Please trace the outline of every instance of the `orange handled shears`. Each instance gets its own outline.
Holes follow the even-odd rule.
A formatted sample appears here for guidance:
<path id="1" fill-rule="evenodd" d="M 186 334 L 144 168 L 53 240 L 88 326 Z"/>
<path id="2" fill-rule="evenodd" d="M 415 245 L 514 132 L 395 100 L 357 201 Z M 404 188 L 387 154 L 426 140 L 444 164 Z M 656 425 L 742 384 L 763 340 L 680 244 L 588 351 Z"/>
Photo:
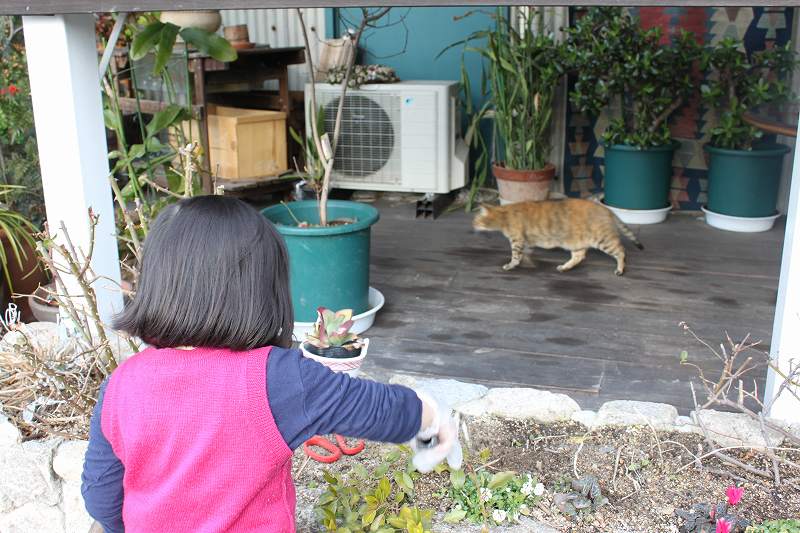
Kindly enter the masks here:
<path id="1" fill-rule="evenodd" d="M 340 459 L 342 455 L 355 455 L 364 450 L 365 444 L 363 440 L 358 441 L 353 447 L 349 447 L 343 436 L 334 433 L 336 444 L 321 436 L 315 436 L 304 442 L 303 447 L 304 452 L 312 459 L 319 462 L 326 463 L 333 463 Z M 331 453 L 327 455 L 316 453 L 312 448 L 314 445 Z"/>

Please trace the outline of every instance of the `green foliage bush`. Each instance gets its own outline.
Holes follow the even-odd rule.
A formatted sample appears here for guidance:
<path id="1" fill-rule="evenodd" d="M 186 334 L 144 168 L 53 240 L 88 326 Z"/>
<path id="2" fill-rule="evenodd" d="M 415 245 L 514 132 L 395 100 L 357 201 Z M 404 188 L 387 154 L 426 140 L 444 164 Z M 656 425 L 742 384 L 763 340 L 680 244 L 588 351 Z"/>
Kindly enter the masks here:
<path id="1" fill-rule="evenodd" d="M 746 112 L 755 110 L 759 106 L 788 99 L 790 95 L 790 76 L 796 65 L 795 56 L 790 43 L 785 46 L 747 54 L 742 43 L 727 37 L 716 46 L 707 48 L 703 51 L 701 67 L 710 76 L 701 89 L 704 102 L 716 110 L 719 124 L 711 130 L 711 145 L 720 148 L 743 150 L 752 150 L 753 143 L 762 137 L 762 131 L 746 122 L 744 116 Z"/>
<path id="2" fill-rule="evenodd" d="M 420 509 L 410 504 L 414 496 L 414 479 L 420 476 L 414 471 L 406 447 L 401 447 L 386 456 L 383 463 L 370 472 L 363 465 L 357 464 L 346 477 L 326 471 L 323 476 L 328 486 L 315 507 L 315 513 L 327 530 L 342 533 L 370 532 L 385 533 L 405 532 L 412 533 L 430 533 L 433 510 L 427 509 Z M 399 466 L 403 457 L 407 462 L 405 468 Z"/>
<path id="3" fill-rule="evenodd" d="M 522 477 L 511 471 L 505 471 L 492 474 L 484 468 L 467 474 L 462 470 L 451 471 L 449 492 L 454 504 L 444 518 L 445 522 L 456 523 L 466 519 L 470 522 L 486 524 L 486 523 L 501 524 L 507 522 L 518 522 L 520 517 L 529 514 L 530 505 L 537 503 L 545 489 L 529 473 Z"/>
<path id="4" fill-rule="evenodd" d="M 18 212 L 39 228 L 44 219 L 44 203 L 34 125 L 34 120 L 21 23 L 20 17 L 0 17 L 0 182 L 15 186 L 5 195 L 3 200 L 11 210 Z"/>
<path id="5" fill-rule="evenodd" d="M 800 519 L 786 519 L 784 520 L 776 520 L 768 521 L 756 526 L 751 526 L 746 529 L 747 533 L 800 533 Z"/>
<path id="6" fill-rule="evenodd" d="M 574 106 L 582 112 L 597 115 L 604 109 L 617 107 L 619 115 L 613 119 L 603 135 L 603 141 L 608 144 L 625 144 L 642 148 L 667 144 L 671 141 L 667 120 L 697 88 L 691 71 L 701 52 L 692 34 L 683 31 L 667 45 L 661 43 L 662 34 L 659 28 L 643 29 L 638 19 L 630 15 L 626 8 L 614 7 L 591 8 L 567 30 L 566 53 L 566 66 L 576 80 L 570 98 Z"/>

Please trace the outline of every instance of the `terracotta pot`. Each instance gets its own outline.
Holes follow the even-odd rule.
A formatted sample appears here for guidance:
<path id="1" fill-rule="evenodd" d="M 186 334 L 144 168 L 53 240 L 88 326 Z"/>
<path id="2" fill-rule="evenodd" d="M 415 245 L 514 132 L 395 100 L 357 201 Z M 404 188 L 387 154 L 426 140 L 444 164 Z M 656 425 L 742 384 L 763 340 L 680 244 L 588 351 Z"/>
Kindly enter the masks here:
<path id="1" fill-rule="evenodd" d="M 226 26 L 223 31 L 225 39 L 226 39 L 232 43 L 237 42 L 245 43 L 249 42 L 249 37 L 248 26 L 245 24 L 237 24 L 239 25 Z"/>
<path id="2" fill-rule="evenodd" d="M 14 294 L 24 295 L 20 297 L 11 299 L 20 309 L 22 313 L 22 321 L 32 321 L 34 317 L 27 296 L 35 292 L 39 286 L 47 282 L 47 276 L 40 262 L 35 248 L 27 243 L 22 243 L 21 249 L 24 253 L 21 266 L 16 259 L 6 236 L 3 233 L 0 237 L 8 262 L 8 268 Z M 11 292 L 7 295 L 10 299 Z M 5 311 L 5 306 L 0 311 Z"/>
<path id="3" fill-rule="evenodd" d="M 494 176 L 497 181 L 501 204 L 513 203 L 523 201 L 539 201 L 548 199 L 551 183 L 555 175 L 555 166 L 549 163 L 541 170 L 516 170 L 505 167 L 502 161 L 492 166 Z"/>
<path id="4" fill-rule="evenodd" d="M 192 11 L 162 11 L 160 17 L 160 22 L 171 23 L 182 28 L 187 27 L 191 27 L 203 29 L 213 33 L 217 31 L 221 25 L 222 21 L 219 10 L 196 10 Z"/>

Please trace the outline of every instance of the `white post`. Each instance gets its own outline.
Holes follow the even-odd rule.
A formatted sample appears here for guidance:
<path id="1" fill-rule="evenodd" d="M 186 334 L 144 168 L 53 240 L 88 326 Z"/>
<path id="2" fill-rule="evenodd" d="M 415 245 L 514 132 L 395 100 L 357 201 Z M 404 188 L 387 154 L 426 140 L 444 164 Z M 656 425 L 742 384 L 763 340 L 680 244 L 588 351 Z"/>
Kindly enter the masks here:
<path id="1" fill-rule="evenodd" d="M 787 212 L 787 216 L 782 259 L 770 354 L 773 363 L 786 375 L 791 365 L 800 365 L 800 150 L 795 149 L 794 159 Z M 800 402 L 788 391 L 784 391 L 777 399 L 768 413 L 771 417 L 789 422 L 800 422 Z M 778 394 L 783 378 L 770 367 L 768 372 L 765 394 L 765 403 L 769 402 Z M 800 123 L 797 131 L 800 139 Z"/>
<path id="2" fill-rule="evenodd" d="M 99 216 L 92 265 L 96 274 L 109 279 L 95 282 L 100 316 L 106 322 L 122 308 L 122 295 L 115 283 L 120 281 L 120 275 L 112 198 L 108 178 L 109 172 L 93 15 L 87 14 L 75 15 L 37 16 L 23 16 L 24 33 L 47 218 L 50 231 L 60 240 L 60 226 L 63 221 L 75 246 L 88 252 L 89 236 L 88 213 L 90 209 Z M 66 279 L 68 291 L 72 294 L 80 294 L 74 279 Z"/>

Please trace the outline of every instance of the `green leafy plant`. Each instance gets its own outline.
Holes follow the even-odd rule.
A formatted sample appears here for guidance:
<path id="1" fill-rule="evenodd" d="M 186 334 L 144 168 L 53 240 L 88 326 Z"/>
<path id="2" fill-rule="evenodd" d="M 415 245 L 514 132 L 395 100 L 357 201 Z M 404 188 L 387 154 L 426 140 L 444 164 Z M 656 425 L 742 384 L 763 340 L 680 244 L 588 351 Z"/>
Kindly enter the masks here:
<path id="1" fill-rule="evenodd" d="M 608 108 L 616 112 L 602 138 L 606 144 L 624 144 L 642 148 L 662 145 L 670 143 L 668 119 L 696 89 L 692 73 L 693 66 L 700 56 L 700 48 L 691 34 L 682 32 L 667 45 L 661 44 L 662 36 L 660 28 L 642 29 L 638 19 L 631 16 L 625 8 L 613 7 L 591 8 L 567 30 L 566 53 L 566 64 L 575 81 L 570 97 L 573 104 L 579 111 L 595 115 Z"/>
<path id="2" fill-rule="evenodd" d="M 4 195 L 3 200 L 8 208 L 19 213 L 39 227 L 44 218 L 44 202 L 41 185 L 41 179 L 36 141 L 30 87 L 27 72 L 21 21 L 18 17 L 0 17 L 0 182 L 18 186 Z"/>
<path id="3" fill-rule="evenodd" d="M 361 346 L 358 335 L 349 331 L 355 322 L 352 319 L 352 309 L 348 309 L 340 310 L 335 312 L 323 307 L 317 309 L 318 317 L 313 327 L 313 331 L 306 336 L 306 342 L 318 348 L 343 347 L 350 349 L 355 349 Z"/>
<path id="4" fill-rule="evenodd" d="M 800 533 L 800 519 L 788 519 L 784 520 L 771 520 L 758 525 L 748 527 L 746 531 L 748 533 Z"/>
<path id="5" fill-rule="evenodd" d="M 465 520 L 475 523 L 489 523 L 498 524 L 518 522 L 520 517 L 530 514 L 530 506 L 537 503 L 544 491 L 544 486 L 529 474 L 522 476 L 510 471 L 505 471 L 492 474 L 485 469 L 475 470 L 467 474 L 461 469 L 451 471 L 449 494 L 455 503 L 443 519 L 449 523 L 456 523 Z"/>
<path id="6" fill-rule="evenodd" d="M 202 189 L 200 175 L 211 171 L 203 166 L 203 155 L 208 148 L 200 145 L 183 129 L 196 118 L 189 106 L 178 103 L 177 91 L 167 64 L 175 56 L 174 51 L 178 35 L 185 41 L 180 55 L 184 72 L 186 101 L 192 102 L 191 77 L 188 68 L 189 48 L 193 47 L 219 61 L 233 61 L 237 56 L 235 49 L 222 37 L 198 28 L 183 28 L 156 20 L 152 14 L 127 20 L 126 32 L 131 42 L 130 58 L 135 62 L 151 52 L 154 56 L 154 74 L 160 78 L 166 90 L 163 107 L 146 120 L 141 105 L 136 75 L 137 69 L 133 66 L 123 71 L 129 73 L 133 87 L 136 122 L 139 126 L 138 142 L 128 142 L 116 76 L 122 73 L 108 70 L 103 80 L 105 100 L 104 117 L 106 127 L 114 132 L 118 146 L 108 154 L 112 164 L 110 179 L 120 215 L 118 219 L 121 254 L 126 259 L 132 256 L 136 260 L 141 254 L 141 242 L 147 232 L 147 223 L 165 206 L 178 199 L 200 193 Z M 128 179 L 122 188 L 117 182 L 117 178 Z M 105 20 L 105 26 L 113 25 L 113 20 Z M 171 136 L 170 142 L 161 142 L 167 136 Z"/>
<path id="7" fill-rule="evenodd" d="M 358 533 L 363 532 L 392 533 L 397 532 L 420 533 L 430 533 L 433 510 L 420 508 L 409 505 L 414 496 L 414 478 L 419 475 L 413 471 L 406 447 L 401 447 L 383 457 L 385 461 L 370 472 L 363 465 L 357 464 L 347 477 L 326 471 L 323 476 L 327 485 L 315 507 L 315 512 L 324 527 L 329 531 Z M 399 467 L 400 460 L 405 457 L 407 461 L 405 469 Z"/>
<path id="8" fill-rule="evenodd" d="M 488 67 L 483 69 L 480 82 L 484 101 L 480 108 L 474 105 L 472 99 L 472 85 L 463 56 L 461 65 L 460 102 L 465 111 L 467 127 L 464 137 L 465 142 L 476 155 L 470 187 L 465 207 L 468 212 L 473 209 L 476 196 L 487 180 L 492 157 L 486 138 L 481 129 L 484 120 L 492 120 L 494 133 L 504 139 L 503 164 L 509 168 L 524 170 L 537 170 L 545 167 L 550 150 L 550 129 L 552 125 L 552 102 L 558 82 L 564 71 L 564 48 L 549 35 L 533 32 L 527 11 L 520 10 L 520 20 L 510 23 L 499 8 L 492 16 L 495 23 L 494 28 L 472 33 L 465 39 L 450 45 L 440 52 L 437 58 L 454 47 L 464 45 L 463 54 L 476 53 L 486 60 Z M 478 12 L 470 11 L 464 17 Z"/>
<path id="9" fill-rule="evenodd" d="M 715 110 L 718 116 L 718 124 L 711 131 L 711 145 L 720 148 L 740 150 L 752 150 L 754 142 L 762 137 L 762 131 L 746 122 L 745 114 L 761 105 L 775 103 L 788 99 L 791 95 L 790 75 L 797 64 L 791 43 L 758 52 L 746 53 L 741 42 L 728 37 L 715 46 L 708 47 L 703 51 L 701 66 L 709 75 L 708 81 L 701 86 L 702 99 Z"/>
<path id="10" fill-rule="evenodd" d="M 561 485 L 554 496 L 554 502 L 556 506 L 561 512 L 570 517 L 575 517 L 592 512 L 609 503 L 608 498 L 603 495 L 601 488 L 596 478 L 592 476 L 586 476 L 579 479 L 572 479 L 566 487 L 563 478 L 561 481 Z M 637 465 L 637 469 L 641 468 L 641 465 Z"/>
<path id="11" fill-rule="evenodd" d="M 543 169 L 546 165 L 550 150 L 550 129 L 552 121 L 552 102 L 558 82 L 563 73 L 563 48 L 549 35 L 534 33 L 529 20 L 523 15 L 518 24 L 512 24 L 503 15 L 499 8 L 493 16 L 495 23 L 493 29 L 475 32 L 467 37 L 465 51 L 478 53 L 488 62 L 488 69 L 484 71 L 482 85 L 491 91 L 486 94 L 491 104 L 484 109 L 491 110 L 496 128 L 504 142 L 504 152 L 503 163 L 506 167 L 520 170 Z M 468 46 L 471 42 L 484 40 L 485 47 Z"/>
<path id="12" fill-rule="evenodd" d="M 317 147 L 310 133 L 304 137 L 296 130 L 291 126 L 289 126 L 290 135 L 297 144 L 302 147 L 304 156 L 304 164 L 302 172 L 298 167 L 297 172 L 313 186 L 316 184 L 321 184 L 325 171 L 322 159 L 317 151 Z M 325 135 L 325 114 L 324 109 L 321 105 L 316 115 L 317 125 L 317 130 L 321 135 Z M 318 196 L 320 191 L 318 187 L 313 187 Z"/>
<path id="13" fill-rule="evenodd" d="M 115 46 L 126 46 L 130 44 L 136 32 L 136 25 L 144 25 L 152 21 L 157 19 L 158 12 L 143 12 L 145 13 L 129 14 L 126 19 L 126 23 L 121 32 Z M 105 45 L 111 37 L 112 32 L 116 19 L 114 13 L 95 13 L 95 32 L 101 42 Z"/>
<path id="14" fill-rule="evenodd" d="M 22 247 L 26 245 L 29 250 L 35 249 L 35 243 L 32 233 L 35 229 L 32 223 L 20 214 L 8 208 L 2 201 L 7 197 L 20 189 L 20 186 L 8 185 L 0 185 L 0 234 L 2 234 L 3 240 L 7 242 L 14 259 L 22 266 L 26 253 Z M 0 246 L 0 261 L 2 261 L 3 273 L 8 287 L 14 292 L 8 266 L 11 258 L 7 257 L 5 246 Z"/>
<path id="15" fill-rule="evenodd" d="M 733 485 L 726 488 L 726 501 L 714 504 L 704 503 L 694 504 L 689 510 L 678 509 L 674 512 L 683 522 L 679 527 L 680 533 L 743 533 L 749 530 L 750 521 L 742 518 L 737 515 L 735 507 L 741 500 L 744 493 L 744 488 Z"/>
<path id="16" fill-rule="evenodd" d="M 198 51 L 220 61 L 229 62 L 237 58 L 237 52 L 228 41 L 220 36 L 202 29 L 189 27 L 181 28 L 171 23 L 158 21 L 152 21 L 142 28 L 133 38 L 131 43 L 130 56 L 132 60 L 139 60 L 149 53 L 155 52 L 154 73 L 161 73 L 172 55 L 178 34 L 187 45 L 195 47 Z"/>

